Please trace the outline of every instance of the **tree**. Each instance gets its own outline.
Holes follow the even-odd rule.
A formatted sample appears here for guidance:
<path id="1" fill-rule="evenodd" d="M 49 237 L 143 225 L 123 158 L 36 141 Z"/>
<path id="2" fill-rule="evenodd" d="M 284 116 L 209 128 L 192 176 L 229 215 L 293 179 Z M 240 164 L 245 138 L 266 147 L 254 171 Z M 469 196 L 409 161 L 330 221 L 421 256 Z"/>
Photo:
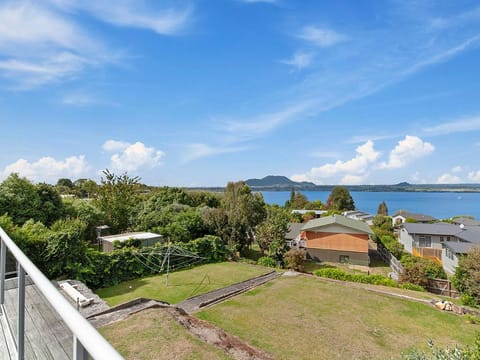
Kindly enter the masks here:
<path id="1" fill-rule="evenodd" d="M 388 216 L 388 209 L 386 204 L 385 201 L 381 201 L 383 202 L 379 204 L 377 212 L 378 215 L 387 216 Z"/>
<path id="2" fill-rule="evenodd" d="M 267 217 L 256 229 L 256 240 L 262 252 L 268 252 L 269 256 L 279 261 L 283 261 L 283 255 L 287 250 L 285 235 L 288 230 L 288 223 L 289 217 L 285 210 L 277 207 L 271 206 L 273 207 L 268 208 L 268 213 Z"/>
<path id="3" fill-rule="evenodd" d="M 254 239 L 254 228 L 266 217 L 265 204 L 261 193 L 253 193 L 247 184 L 242 181 L 237 182 L 229 182 L 226 187 L 224 192 L 223 207 L 227 215 L 228 221 L 228 243 L 231 249 L 235 251 L 242 251 L 252 244 Z"/>
<path id="4" fill-rule="evenodd" d="M 105 221 L 111 228 L 113 232 L 120 232 L 129 228 L 132 213 L 138 201 L 138 195 L 137 191 L 140 186 L 139 181 L 140 177 L 130 177 L 126 172 L 121 175 L 116 175 L 112 173 L 107 169 L 102 173 L 106 176 L 101 181 L 101 187 L 99 188 L 96 203 L 101 210 L 105 215 Z"/>
<path id="5" fill-rule="evenodd" d="M 354 201 L 347 188 L 340 186 L 336 186 L 329 195 L 326 206 L 328 210 L 339 211 L 344 211 L 355 210 Z"/>
<path id="6" fill-rule="evenodd" d="M 293 209 L 304 209 L 307 204 L 309 203 L 307 197 L 301 193 L 296 191 L 292 188 L 290 196 L 290 200 L 286 202 L 285 207 L 287 207 Z"/>
<path id="7" fill-rule="evenodd" d="M 92 198 L 96 197 L 98 190 L 99 186 L 98 185 L 94 180 L 88 179 L 79 179 L 74 182 L 74 184 L 77 196 L 81 198 Z"/>
<path id="8" fill-rule="evenodd" d="M 56 186 L 61 186 L 66 187 L 70 189 L 73 189 L 75 185 L 74 184 L 71 179 L 65 178 L 61 178 L 57 181 Z"/>
<path id="9" fill-rule="evenodd" d="M 465 304 L 475 306 L 480 306 L 480 247 L 476 247 L 469 250 L 466 255 L 460 258 L 453 279 L 453 283 L 456 288 L 462 295 L 462 299 Z"/>
<path id="10" fill-rule="evenodd" d="M 41 201 L 35 185 L 25 178 L 21 178 L 17 173 L 13 173 L 0 184 L 0 215 L 7 213 L 9 214 L 15 224 L 21 225 L 31 218 L 37 221 L 42 220 L 43 216 L 41 208 Z"/>

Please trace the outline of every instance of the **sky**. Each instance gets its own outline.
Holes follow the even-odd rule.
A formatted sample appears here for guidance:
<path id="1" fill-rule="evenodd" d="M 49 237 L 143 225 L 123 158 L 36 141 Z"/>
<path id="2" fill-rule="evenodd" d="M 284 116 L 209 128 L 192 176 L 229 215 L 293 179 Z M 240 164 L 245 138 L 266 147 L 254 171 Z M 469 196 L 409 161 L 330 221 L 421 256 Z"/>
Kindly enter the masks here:
<path id="1" fill-rule="evenodd" d="M 0 180 L 15 172 L 35 182 L 55 183 L 60 178 L 100 180 L 103 169 L 140 177 L 145 184 L 176 186 L 224 186 L 227 182 L 282 174 L 295 180 L 326 184 L 462 183 L 480 183 L 480 5 L 478 1 L 416 0 L 355 1 L 279 0 L 13 0 L 0 1 Z"/>

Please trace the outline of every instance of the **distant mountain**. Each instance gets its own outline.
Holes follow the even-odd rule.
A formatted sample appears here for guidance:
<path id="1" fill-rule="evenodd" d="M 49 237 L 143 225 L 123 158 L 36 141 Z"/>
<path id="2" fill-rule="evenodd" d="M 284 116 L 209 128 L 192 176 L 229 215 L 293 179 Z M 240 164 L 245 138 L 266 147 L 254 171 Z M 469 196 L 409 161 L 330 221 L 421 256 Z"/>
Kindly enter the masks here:
<path id="1" fill-rule="evenodd" d="M 278 176 L 270 175 L 260 179 L 249 179 L 245 181 L 247 185 L 253 188 L 275 187 L 280 188 L 289 188 L 293 187 L 298 188 L 313 188 L 317 185 L 311 182 L 296 182 L 284 176 Z"/>

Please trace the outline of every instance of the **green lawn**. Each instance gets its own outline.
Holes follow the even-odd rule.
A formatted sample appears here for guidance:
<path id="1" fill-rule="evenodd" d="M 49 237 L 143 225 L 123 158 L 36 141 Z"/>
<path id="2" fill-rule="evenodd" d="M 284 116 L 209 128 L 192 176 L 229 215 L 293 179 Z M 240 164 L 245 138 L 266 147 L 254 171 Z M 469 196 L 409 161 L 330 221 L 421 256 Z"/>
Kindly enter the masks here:
<path id="1" fill-rule="evenodd" d="M 468 324 L 465 317 L 439 311 L 427 305 L 371 292 L 348 284 L 337 284 L 314 278 L 301 276 L 293 278 L 281 278 L 197 314 L 197 316 L 214 324 L 250 343 L 270 353 L 277 359 L 383 359 L 398 358 L 401 352 L 415 346 L 427 349 L 427 341 L 432 338 L 436 345 L 473 344 L 476 331 L 480 331 L 480 326 Z M 402 291 L 413 296 L 419 293 Z"/>
<path id="2" fill-rule="evenodd" d="M 173 304 L 182 301 L 186 298 L 233 284 L 265 273 L 272 270 L 264 267 L 231 262 L 226 262 L 222 263 L 209 264 L 196 267 L 191 269 L 169 273 L 168 286 L 166 284 L 166 276 L 162 275 L 149 277 L 127 281 L 115 286 L 99 289 L 95 292 L 111 306 L 112 306 L 140 297 L 148 298 L 165 301 Z"/>
<path id="3" fill-rule="evenodd" d="M 215 359 L 230 359 L 225 353 L 211 345 L 207 344 L 193 336 L 181 325 L 174 320 L 171 316 L 161 309 L 149 309 L 133 315 L 122 321 L 117 322 L 100 329 L 99 329 L 103 336 L 128 360 L 179 359 L 202 359 L 206 360 Z"/>

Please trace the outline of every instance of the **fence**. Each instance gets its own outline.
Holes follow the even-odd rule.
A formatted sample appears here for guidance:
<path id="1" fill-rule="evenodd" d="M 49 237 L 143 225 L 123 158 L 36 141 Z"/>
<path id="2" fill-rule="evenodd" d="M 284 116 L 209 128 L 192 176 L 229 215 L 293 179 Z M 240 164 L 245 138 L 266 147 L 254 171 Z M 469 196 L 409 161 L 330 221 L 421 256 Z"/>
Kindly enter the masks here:
<path id="1" fill-rule="evenodd" d="M 404 268 L 400 261 L 394 256 L 379 242 L 378 244 L 377 242 L 377 250 L 378 254 L 380 254 L 381 258 L 390 266 L 395 273 L 400 274 L 404 271 Z"/>
<path id="2" fill-rule="evenodd" d="M 73 333 L 73 354 L 72 358 L 75 360 L 86 360 L 90 358 L 97 359 L 122 360 L 123 358 L 97 331 L 80 313 L 73 308 L 70 304 L 45 276 L 17 246 L 1 227 L 0 230 L 0 306 L 2 313 L 0 316 L 7 316 L 8 310 L 5 305 L 5 288 L 6 260 L 7 248 L 16 260 L 18 265 L 18 310 L 15 316 L 17 320 L 16 328 L 17 332 L 16 343 L 17 359 L 23 360 L 25 356 L 25 285 L 26 274 L 49 303 L 55 310 L 64 322 Z"/>
<path id="3" fill-rule="evenodd" d="M 437 279 L 429 278 L 428 283 L 426 287 L 426 290 L 432 293 L 451 297 L 457 297 L 459 296 L 459 292 L 454 288 L 451 282 L 451 281 L 443 279 Z"/>

